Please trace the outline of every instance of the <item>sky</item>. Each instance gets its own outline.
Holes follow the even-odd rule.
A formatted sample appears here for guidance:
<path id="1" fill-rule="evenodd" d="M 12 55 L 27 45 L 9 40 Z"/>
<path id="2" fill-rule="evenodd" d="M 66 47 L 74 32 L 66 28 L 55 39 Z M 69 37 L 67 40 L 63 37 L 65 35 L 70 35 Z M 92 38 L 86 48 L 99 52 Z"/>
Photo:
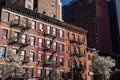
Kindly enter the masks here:
<path id="1" fill-rule="evenodd" d="M 61 0 L 62 4 L 63 5 L 67 4 L 71 1 L 73 0 Z"/>

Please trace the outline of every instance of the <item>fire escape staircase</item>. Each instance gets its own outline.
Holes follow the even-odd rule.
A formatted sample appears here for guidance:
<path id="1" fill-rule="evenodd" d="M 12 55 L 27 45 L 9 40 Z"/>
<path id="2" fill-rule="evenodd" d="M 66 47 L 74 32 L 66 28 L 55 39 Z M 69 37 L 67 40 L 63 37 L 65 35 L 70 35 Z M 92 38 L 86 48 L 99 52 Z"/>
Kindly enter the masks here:
<path id="1" fill-rule="evenodd" d="M 30 29 L 30 24 L 26 24 L 25 26 L 22 20 L 20 24 L 19 25 L 18 20 L 13 20 L 10 24 L 10 28 L 13 29 L 11 28 L 16 28 L 20 30 L 20 31 L 17 37 L 11 37 L 11 34 L 10 36 L 11 38 L 9 40 L 8 45 L 18 45 L 19 46 L 19 50 L 18 48 L 17 53 L 19 53 L 26 47 L 30 44 L 30 40 L 25 40 L 25 42 L 24 44 L 21 40 L 21 38 L 25 31 Z M 11 32 L 11 31 L 10 30 L 10 32 Z M 16 39 L 16 40 L 15 41 L 15 39 Z"/>

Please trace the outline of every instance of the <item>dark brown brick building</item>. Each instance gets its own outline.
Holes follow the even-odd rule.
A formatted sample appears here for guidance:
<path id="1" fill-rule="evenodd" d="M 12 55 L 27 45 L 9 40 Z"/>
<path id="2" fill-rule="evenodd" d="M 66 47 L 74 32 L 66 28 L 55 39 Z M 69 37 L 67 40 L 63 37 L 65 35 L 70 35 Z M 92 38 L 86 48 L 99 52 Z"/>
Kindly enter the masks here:
<path id="1" fill-rule="evenodd" d="M 112 47 L 111 34 L 109 20 L 109 15 L 108 11 L 107 0 L 76 0 L 67 5 L 63 6 L 63 19 L 64 21 L 74 25 L 79 26 L 87 30 L 88 32 L 88 46 L 94 48 L 95 48 L 101 52 L 104 53 L 112 53 L 113 49 Z"/>
<path id="2" fill-rule="evenodd" d="M 87 36 L 87 31 L 83 29 L 77 27 L 63 22 L 32 10 L 25 8 L 24 7 L 9 3 L 1 3 L 0 12 L 0 58 L 1 56 L 0 63 L 1 65 L 5 64 L 3 60 L 3 58 L 7 57 L 8 50 L 11 49 L 17 54 L 20 54 L 21 59 L 23 60 L 27 57 L 29 58 L 30 62 L 24 65 L 25 69 L 28 69 L 28 73 L 25 74 L 29 74 L 29 78 L 31 77 L 32 80 L 36 80 L 41 77 L 45 79 L 46 80 L 64 80 L 68 78 L 73 78 L 76 80 L 80 79 L 87 80 L 93 80 L 93 76 L 92 67 L 91 68 L 92 62 L 93 50 L 88 48 L 87 47 L 87 39 L 86 34 Z M 1 76 L 3 71 L 4 66 L 3 66 L 0 72 Z M 77 76 L 77 77 L 74 76 L 78 75 Z"/>

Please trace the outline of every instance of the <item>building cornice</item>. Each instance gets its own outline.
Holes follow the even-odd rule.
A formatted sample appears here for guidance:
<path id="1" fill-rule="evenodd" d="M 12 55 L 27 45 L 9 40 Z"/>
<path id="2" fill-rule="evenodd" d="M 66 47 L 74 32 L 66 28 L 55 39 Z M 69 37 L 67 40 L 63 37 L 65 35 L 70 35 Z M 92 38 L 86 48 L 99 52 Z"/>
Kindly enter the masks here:
<path id="1" fill-rule="evenodd" d="M 87 31 L 79 27 L 66 23 L 51 17 L 45 15 L 41 13 L 39 13 L 35 11 L 28 9 L 24 7 L 13 4 L 4 3 L 3 5 L 2 3 L 2 8 L 3 8 L 10 11 L 23 15 L 34 19 L 49 23 L 54 25 L 58 25 L 57 26 L 71 31 L 82 34 L 86 35 L 87 33 Z"/>

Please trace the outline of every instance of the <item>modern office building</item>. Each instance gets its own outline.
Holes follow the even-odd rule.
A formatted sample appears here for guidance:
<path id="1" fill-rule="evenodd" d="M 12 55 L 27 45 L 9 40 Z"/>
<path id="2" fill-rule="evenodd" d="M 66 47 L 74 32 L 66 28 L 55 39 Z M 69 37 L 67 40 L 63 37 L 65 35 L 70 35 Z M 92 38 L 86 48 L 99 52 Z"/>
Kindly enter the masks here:
<path id="1" fill-rule="evenodd" d="M 68 23 L 78 26 L 79 26 L 87 30 L 88 32 L 88 46 L 94 48 L 95 48 L 101 52 L 102 53 L 112 53 L 114 51 L 113 48 L 111 39 L 112 37 L 111 38 L 111 33 L 109 18 L 108 8 L 107 4 L 107 0 L 75 0 L 73 1 L 67 5 L 63 6 L 63 20 Z"/>
<path id="2" fill-rule="evenodd" d="M 15 53 L 20 55 L 21 60 L 26 60 L 24 59 L 29 58 L 30 61 L 26 64 L 24 65 L 25 73 L 27 75 L 21 76 L 16 74 L 16 76 L 25 78 L 29 78 L 33 80 L 38 80 L 38 78 L 42 78 L 48 80 L 62 80 L 71 78 L 76 80 L 80 79 L 87 80 L 93 80 L 92 63 L 93 50 L 89 48 L 87 48 L 87 39 L 86 34 L 87 36 L 87 31 L 85 30 L 69 24 L 62 22 L 60 17 L 55 18 L 57 19 L 51 17 L 51 15 L 46 15 L 49 12 L 45 11 L 46 14 L 40 13 L 29 8 L 30 7 L 26 8 L 23 6 L 16 5 L 8 2 L 1 2 L 0 5 L 0 69 L 0 77 L 2 77 L 5 71 L 4 66 L 5 63 L 4 60 L 8 55 L 8 49 L 12 49 Z M 79 77 L 73 77 L 77 75 Z M 28 1 L 33 1 L 31 0 L 25 0 Z M 38 4 L 40 3 L 41 4 L 39 1 Z M 55 0 L 58 1 L 60 0 Z M 29 3 L 24 3 L 27 4 Z"/>
<path id="3" fill-rule="evenodd" d="M 112 39 L 111 37 L 112 40 L 113 52 L 118 53 L 120 53 L 120 4 L 119 6 L 120 2 L 119 0 L 108 0 L 108 5 L 109 13 L 110 25 L 111 31 L 111 35 Z"/>

